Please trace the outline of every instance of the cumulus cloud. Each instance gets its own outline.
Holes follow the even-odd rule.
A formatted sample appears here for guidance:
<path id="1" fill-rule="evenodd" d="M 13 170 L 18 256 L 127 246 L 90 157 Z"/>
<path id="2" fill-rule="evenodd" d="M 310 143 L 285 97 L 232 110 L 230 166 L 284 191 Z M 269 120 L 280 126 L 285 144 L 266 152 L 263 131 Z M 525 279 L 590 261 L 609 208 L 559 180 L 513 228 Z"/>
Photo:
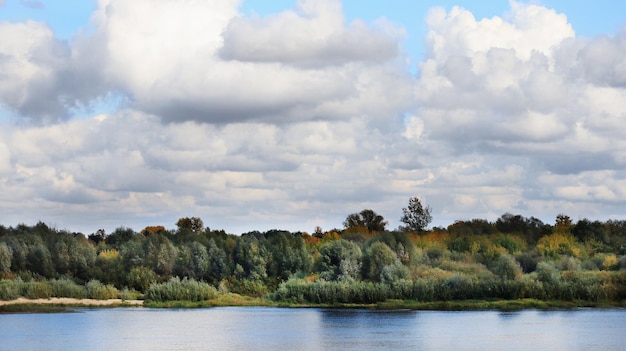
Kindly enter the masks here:
<path id="1" fill-rule="evenodd" d="M 623 143 L 617 132 L 623 128 L 626 115 L 622 68 L 626 51 L 623 31 L 616 35 L 591 38 L 576 37 L 566 17 L 542 6 L 512 2 L 511 12 L 504 17 L 477 20 L 469 11 L 456 7 L 450 10 L 434 9 L 427 18 L 429 33 L 427 37 L 428 57 L 421 64 L 416 91 L 419 107 L 407 125 L 404 136 L 415 138 L 418 134 L 422 145 L 446 146 L 450 151 L 441 159 L 448 162 L 478 158 L 478 166 L 454 170 L 455 182 L 451 182 L 441 168 L 435 175 L 433 186 L 438 190 L 448 185 L 456 195 L 435 201 L 458 215 L 470 206 L 488 213 L 505 210 L 532 213 L 556 213 L 570 211 L 587 216 L 584 207 L 594 202 L 596 214 L 613 213 L 622 205 L 619 176 L 624 168 Z M 522 171 L 503 177 L 508 184 L 497 185 L 496 175 L 503 169 Z M 478 184 L 464 175 L 478 171 Z"/>
<path id="2" fill-rule="evenodd" d="M 0 49 L 0 69 L 3 73 L 0 77 L 0 101 L 9 108 L 15 110 L 22 116 L 34 119 L 40 119 L 56 120 L 65 115 L 64 102 L 64 96 L 57 94 L 62 73 L 66 68 L 69 57 L 69 48 L 61 42 L 55 39 L 51 29 L 47 26 L 41 23 L 31 21 L 23 23 L 0 23 L 0 40 L 4 43 Z"/>
<path id="3" fill-rule="evenodd" d="M 338 227 L 347 214 L 371 207 L 395 225 L 409 197 L 417 194 L 434 209 L 436 225 L 447 225 L 458 219 L 481 218 L 495 219 L 504 212 L 516 212 L 549 220 L 563 211 L 573 217 L 619 215 L 624 205 L 626 148 L 622 135 L 626 115 L 625 32 L 594 38 L 578 38 L 565 16 L 542 6 L 512 2 L 510 13 L 482 20 L 460 7 L 432 10 L 427 18 L 427 56 L 412 76 L 398 47 L 404 30 L 388 22 L 346 21 L 339 1 L 300 1 L 295 9 L 264 17 L 242 16 L 235 0 L 190 1 L 100 0 L 89 29 L 67 42 L 58 40 L 45 23 L 0 23 L 0 102 L 28 122 L 3 121 L 0 130 L 0 200 L 5 220 L 19 223 L 26 212 L 36 220 L 78 224 L 78 230 L 159 224 L 170 225 L 180 216 L 199 215 L 210 226 L 235 231 L 281 227 L 296 230 Z M 128 102 L 118 111 L 80 119 L 71 118 L 71 111 L 109 93 L 125 96 Z"/>
<path id="4" fill-rule="evenodd" d="M 410 83 L 404 79 L 390 79 L 388 74 L 405 68 L 390 62 L 397 58 L 399 37 L 390 24 L 371 28 L 362 22 L 346 24 L 339 1 L 303 1 L 299 3 L 300 11 L 291 11 L 261 19 L 242 17 L 237 12 L 237 1 L 227 0 L 204 2 L 172 1 L 165 2 L 102 0 L 92 20 L 97 33 L 75 51 L 82 54 L 96 52 L 107 60 L 102 62 L 106 83 L 128 94 L 135 108 L 157 115 L 167 121 L 193 121 L 223 124 L 247 121 L 276 123 L 318 120 L 348 119 L 355 115 L 370 113 L 398 113 L 396 102 L 377 98 L 375 107 L 370 97 L 393 87 L 405 99 L 410 96 Z M 280 30 L 286 26 L 290 26 L 290 31 Z M 388 78 L 379 79 L 382 74 Z"/>
<path id="5" fill-rule="evenodd" d="M 584 161 L 616 150 L 607 145 L 601 146 L 602 140 L 612 132 L 606 129 L 606 122 L 613 120 L 613 126 L 624 112 L 621 99 L 600 98 L 597 91 L 603 89 L 608 96 L 617 97 L 622 95 L 619 66 L 626 52 L 621 34 L 612 38 L 577 39 L 565 16 L 540 6 L 513 3 L 509 22 L 498 17 L 476 21 L 470 12 L 457 7 L 446 13 L 443 9 L 434 10 L 427 20 L 431 28 L 428 37 L 430 57 L 422 63 L 418 94 L 421 104 L 419 116 L 425 126 L 425 132 L 437 139 L 458 138 L 457 150 L 464 152 L 486 151 L 497 153 L 502 151 L 524 154 L 554 171 L 564 171 L 550 167 L 551 163 L 561 164 L 558 154 L 578 154 L 583 157 L 570 159 L 569 171 L 599 167 Z M 592 53 L 600 51 L 606 52 L 608 57 Z"/>
<path id="6" fill-rule="evenodd" d="M 365 204 L 383 203 L 389 200 L 386 194 L 390 187 L 402 194 L 407 190 L 403 184 L 394 184 L 388 173 L 384 155 L 377 148 L 385 140 L 382 134 L 371 134 L 368 125 L 357 119 L 343 122 L 313 121 L 300 124 L 275 125 L 250 123 L 221 126 L 191 122 L 163 125 L 158 117 L 131 110 L 110 115 L 66 122 L 64 124 L 6 130 L 9 156 L 0 151 L 0 160 L 6 159 L 15 171 L 3 179 L 2 187 L 12 190 L 0 196 L 0 205 L 7 208 L 16 196 L 33 200 L 22 204 L 20 211 L 9 210 L 6 218 L 18 218 L 24 210 L 50 218 L 61 218 L 68 212 L 81 214 L 72 220 L 87 229 L 98 216 L 87 209 L 96 208 L 103 221 L 118 221 L 112 225 L 131 225 L 139 217 L 144 222 L 167 216 L 169 224 L 178 216 L 189 215 L 190 209 L 210 223 L 234 230 L 241 226 L 249 229 L 252 223 L 270 228 L 278 222 L 296 224 L 313 228 L 317 225 L 336 226 L 345 215 L 345 205 L 355 211 Z"/>
<path id="7" fill-rule="evenodd" d="M 379 22 L 378 28 L 370 28 L 366 23 L 357 20 L 347 25 L 338 1 L 325 0 L 299 2 L 297 10 L 286 11 L 280 14 L 263 18 L 236 18 L 230 22 L 223 35 L 224 45 L 219 52 L 223 59 L 251 62 L 271 62 L 313 68 L 362 62 L 379 63 L 395 59 L 399 52 L 398 38 L 402 31 L 388 23 Z"/>

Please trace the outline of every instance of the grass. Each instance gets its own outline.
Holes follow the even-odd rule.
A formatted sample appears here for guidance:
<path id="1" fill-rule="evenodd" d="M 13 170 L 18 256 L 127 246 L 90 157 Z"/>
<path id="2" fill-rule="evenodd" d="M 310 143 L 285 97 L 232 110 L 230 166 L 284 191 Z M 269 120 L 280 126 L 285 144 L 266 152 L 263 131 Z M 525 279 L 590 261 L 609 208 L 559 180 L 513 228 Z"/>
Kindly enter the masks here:
<path id="1" fill-rule="evenodd" d="M 276 306 L 270 301 L 263 298 L 246 296 L 234 293 L 225 293 L 223 294 L 219 294 L 216 298 L 200 301 L 166 301 L 162 302 L 147 300 L 143 303 L 145 307 L 160 308 L 201 308 L 227 306 Z"/>
<path id="2" fill-rule="evenodd" d="M 377 308 L 382 309 L 402 309 L 423 310 L 456 311 L 489 310 L 512 311 L 531 309 L 549 310 L 554 309 L 571 309 L 587 307 L 602 308 L 609 308 L 626 307 L 626 300 L 619 303 L 608 301 L 597 302 L 581 301 L 565 301 L 555 300 L 545 301 L 534 299 L 519 299 L 515 300 L 474 300 L 452 301 L 443 301 L 427 302 L 400 300 L 391 300 L 377 304 Z"/>

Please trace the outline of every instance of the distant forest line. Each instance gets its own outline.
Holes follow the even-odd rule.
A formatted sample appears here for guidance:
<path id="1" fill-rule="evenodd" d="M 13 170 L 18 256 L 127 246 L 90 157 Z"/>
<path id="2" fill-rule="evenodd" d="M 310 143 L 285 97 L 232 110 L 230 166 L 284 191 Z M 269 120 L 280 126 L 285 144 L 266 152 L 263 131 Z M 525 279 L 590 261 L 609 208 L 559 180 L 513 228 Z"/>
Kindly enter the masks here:
<path id="1" fill-rule="evenodd" d="M 0 226 L 0 298 L 65 296 L 72 297 L 99 297 L 141 296 L 154 301 L 208 299 L 222 293 L 234 293 L 293 303 L 373 303 L 391 300 L 440 301 L 483 299 L 515 299 L 605 301 L 626 302 L 626 220 L 594 221 L 583 219 L 575 223 L 566 215 L 558 215 L 553 225 L 534 218 L 506 213 L 493 222 L 481 219 L 458 221 L 445 228 L 439 227 L 426 230 L 423 222 L 390 231 L 385 229 L 385 220 L 369 209 L 347 217 L 343 228 L 324 231 L 319 227 L 312 233 L 274 230 L 236 235 L 206 228 L 199 217 L 180 218 L 174 230 L 152 225 L 138 232 L 123 226 L 108 234 L 101 230 L 88 235 L 55 229 L 41 222 L 34 225 Z"/>

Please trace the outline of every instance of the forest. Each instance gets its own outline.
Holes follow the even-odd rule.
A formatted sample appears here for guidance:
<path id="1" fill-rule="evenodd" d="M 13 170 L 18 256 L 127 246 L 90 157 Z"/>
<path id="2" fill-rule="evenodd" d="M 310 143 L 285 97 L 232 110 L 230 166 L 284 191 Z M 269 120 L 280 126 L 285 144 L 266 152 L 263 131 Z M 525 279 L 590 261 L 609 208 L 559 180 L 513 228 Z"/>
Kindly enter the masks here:
<path id="1" fill-rule="evenodd" d="M 592 304 L 604 301 L 622 306 L 626 300 L 626 220 L 593 221 L 584 218 L 574 223 L 567 215 L 559 214 L 552 225 L 535 218 L 506 213 L 493 222 L 482 219 L 460 220 L 446 227 L 426 228 L 431 219 L 429 209 L 412 199 L 401 220 L 408 226 L 388 231 L 383 217 L 368 209 L 347 216 L 343 228 L 325 231 L 318 227 L 311 233 L 274 230 L 236 235 L 206 227 L 198 216 L 179 219 L 174 230 L 160 226 L 149 226 L 138 232 L 121 226 L 111 233 L 100 230 L 88 235 L 52 228 L 41 222 L 34 225 L 0 226 L 0 300 L 47 297 L 142 298 L 148 301 L 205 301 L 223 294 L 235 294 L 291 304 L 369 304 L 395 300 L 414 301 L 515 300 L 519 299 L 581 301 Z"/>

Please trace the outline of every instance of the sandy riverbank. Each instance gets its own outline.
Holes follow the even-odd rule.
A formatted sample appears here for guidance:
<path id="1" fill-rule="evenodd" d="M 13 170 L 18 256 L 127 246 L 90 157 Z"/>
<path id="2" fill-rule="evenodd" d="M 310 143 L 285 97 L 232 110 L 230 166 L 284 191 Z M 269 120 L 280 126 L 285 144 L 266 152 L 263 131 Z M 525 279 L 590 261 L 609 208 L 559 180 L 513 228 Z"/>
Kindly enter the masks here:
<path id="1" fill-rule="evenodd" d="M 123 305 L 135 305 L 139 306 L 144 304 L 142 300 L 131 300 L 111 299 L 105 300 L 87 299 L 65 298 L 60 298 L 52 297 L 54 298 L 42 299 L 31 299 L 21 298 L 6 301 L 0 300 L 0 306 L 15 304 L 39 304 L 62 305 L 74 306 L 78 305 L 81 306 L 100 306 Z"/>

